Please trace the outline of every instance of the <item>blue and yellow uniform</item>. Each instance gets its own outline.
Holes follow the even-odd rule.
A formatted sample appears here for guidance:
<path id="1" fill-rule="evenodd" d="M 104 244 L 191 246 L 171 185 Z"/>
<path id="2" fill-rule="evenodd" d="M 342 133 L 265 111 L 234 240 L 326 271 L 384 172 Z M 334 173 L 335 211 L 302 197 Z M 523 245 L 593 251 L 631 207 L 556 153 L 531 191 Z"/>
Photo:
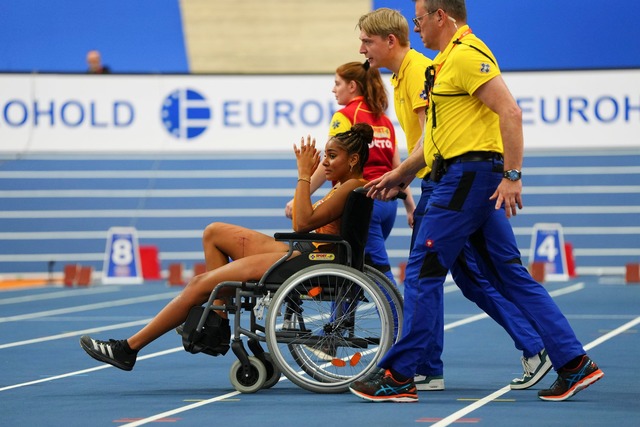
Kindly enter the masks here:
<path id="1" fill-rule="evenodd" d="M 433 308 L 433 301 L 437 301 L 448 271 L 454 267 L 459 256 L 468 242 L 481 271 L 507 300 L 536 328 L 533 339 L 537 339 L 537 333 L 544 338 L 544 345 L 556 369 L 585 353 L 565 318 L 544 288 L 533 280 L 521 262 L 513 231 L 503 209 L 495 210 L 495 201 L 489 200 L 503 178 L 502 144 L 498 116 L 476 98 L 472 96 L 479 87 L 499 75 L 500 71 L 492 53 L 465 25 L 459 29 L 448 46 L 434 59 L 435 79 L 427 119 L 424 151 L 428 166 L 432 164 L 434 154 L 439 153 L 447 162 L 448 168 L 441 181 L 434 185 L 425 215 L 416 237 L 406 269 L 405 300 L 414 304 L 405 304 L 403 336 L 391 349 L 379 364 L 385 368 L 391 368 L 403 375 L 413 376 L 421 362 L 421 354 L 428 350 L 434 331 L 438 331 L 439 312 Z"/>
<path id="2" fill-rule="evenodd" d="M 516 348 L 522 351 L 525 357 L 532 357 L 543 349 L 543 343 L 519 310 L 497 292 L 478 270 L 468 245 L 464 252 L 450 269 L 454 279 L 466 298 L 475 303 L 504 328 L 514 341 Z M 397 74 L 393 75 L 391 81 L 394 91 L 394 105 L 397 117 L 407 137 L 408 150 L 412 152 L 424 129 L 420 125 L 416 111 L 428 105 L 424 82 L 426 68 L 434 62 L 415 50 L 410 50 L 405 57 Z M 433 335 L 417 369 L 417 374 L 429 377 L 438 377 L 443 375 L 443 363 L 442 358 L 444 335 L 443 289 L 439 289 L 431 302 L 431 311 L 438 314 Z M 434 184 L 429 178 L 430 167 L 428 166 L 415 175 L 421 179 L 421 195 L 414 213 L 414 226 L 410 248 L 414 247 L 416 236 L 427 208 Z M 426 126 L 425 141 L 428 145 L 430 134 Z"/>

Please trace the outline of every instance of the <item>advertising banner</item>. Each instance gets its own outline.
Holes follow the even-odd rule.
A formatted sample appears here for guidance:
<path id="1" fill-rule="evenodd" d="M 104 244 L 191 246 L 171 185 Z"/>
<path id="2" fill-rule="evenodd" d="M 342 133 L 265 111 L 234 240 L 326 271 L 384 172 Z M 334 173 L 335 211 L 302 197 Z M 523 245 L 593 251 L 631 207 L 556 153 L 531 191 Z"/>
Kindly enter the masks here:
<path id="1" fill-rule="evenodd" d="M 319 147 L 323 147 L 332 115 L 339 108 L 332 92 L 334 75 L 248 75 L 236 76 L 218 75 L 202 76 L 180 75 L 62 75 L 0 74 L 0 153 L 44 152 L 137 152 L 150 153 L 173 152 L 289 152 L 293 144 L 309 134 L 317 138 Z M 506 73 L 504 77 L 522 110 L 526 149 L 560 149 L 638 147 L 636 135 L 640 132 L 640 70 Z M 396 125 L 401 150 L 406 151 L 404 135 Z M 392 95 L 388 75 L 383 75 L 388 91 Z M 391 102 L 389 116 L 397 123 Z"/>

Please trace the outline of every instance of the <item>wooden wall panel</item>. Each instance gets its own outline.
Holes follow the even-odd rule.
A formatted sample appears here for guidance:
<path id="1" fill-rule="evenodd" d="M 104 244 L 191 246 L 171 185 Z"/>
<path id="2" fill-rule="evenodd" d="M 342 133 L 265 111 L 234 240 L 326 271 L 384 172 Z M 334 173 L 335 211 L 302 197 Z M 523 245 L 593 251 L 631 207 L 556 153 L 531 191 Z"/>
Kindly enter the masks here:
<path id="1" fill-rule="evenodd" d="M 372 0 L 181 0 L 181 8 L 191 73 L 332 73 L 338 65 L 345 62 L 364 59 L 359 53 L 359 31 L 356 26 L 359 17 L 372 9 Z"/>

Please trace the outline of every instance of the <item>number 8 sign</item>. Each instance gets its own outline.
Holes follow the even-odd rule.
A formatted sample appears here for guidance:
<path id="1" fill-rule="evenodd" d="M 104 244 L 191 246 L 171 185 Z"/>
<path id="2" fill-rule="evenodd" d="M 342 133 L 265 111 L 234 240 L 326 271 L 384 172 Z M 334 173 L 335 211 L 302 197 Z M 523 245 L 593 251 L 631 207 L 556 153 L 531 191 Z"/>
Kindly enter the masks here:
<path id="1" fill-rule="evenodd" d="M 537 262 L 542 262 L 545 266 L 545 279 L 551 281 L 565 281 L 569 279 L 566 258 L 566 254 L 564 248 L 564 240 L 562 226 L 558 223 L 538 223 L 533 226 L 530 257 L 530 264 Z"/>
<path id="2" fill-rule="evenodd" d="M 102 282 L 105 284 L 139 284 L 143 282 L 141 271 L 139 251 L 136 228 L 131 227 L 113 227 L 109 229 L 106 246 Z"/>

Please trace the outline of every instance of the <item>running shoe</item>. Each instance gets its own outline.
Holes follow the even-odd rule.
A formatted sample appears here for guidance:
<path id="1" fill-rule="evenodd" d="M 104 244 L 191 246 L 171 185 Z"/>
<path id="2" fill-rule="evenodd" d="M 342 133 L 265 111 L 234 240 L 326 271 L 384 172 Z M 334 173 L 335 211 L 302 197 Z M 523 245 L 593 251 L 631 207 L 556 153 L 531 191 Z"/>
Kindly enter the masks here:
<path id="1" fill-rule="evenodd" d="M 418 398 L 416 386 L 412 377 L 403 382 L 395 379 L 389 370 L 384 370 L 373 373 L 361 381 L 356 381 L 350 385 L 349 389 L 352 393 L 361 398 L 369 401 L 378 402 L 417 402 Z"/>
<path id="2" fill-rule="evenodd" d="M 574 369 L 560 369 L 558 372 L 558 377 L 552 385 L 550 389 L 546 389 L 538 391 L 538 397 L 543 400 L 552 401 L 562 401 L 566 400 L 600 379 L 605 375 L 599 368 L 596 363 L 591 360 L 588 356 L 584 355 L 579 366 Z"/>
<path id="3" fill-rule="evenodd" d="M 102 341 L 93 339 L 87 335 L 83 335 L 80 340 L 81 347 L 93 358 L 99 361 L 110 364 L 125 371 L 132 371 L 137 357 L 137 351 L 130 353 L 125 350 L 125 340 L 116 340 Z"/>
<path id="4" fill-rule="evenodd" d="M 518 390 L 527 389 L 538 383 L 552 368 L 552 364 L 544 348 L 541 352 L 529 358 L 521 357 L 523 369 L 523 374 L 522 378 L 516 378 L 511 381 L 510 386 L 511 390 Z"/>
<path id="5" fill-rule="evenodd" d="M 418 391 L 441 391 L 445 389 L 444 380 L 442 375 L 438 376 L 430 376 L 416 375 L 414 378 L 414 382 Z"/>

